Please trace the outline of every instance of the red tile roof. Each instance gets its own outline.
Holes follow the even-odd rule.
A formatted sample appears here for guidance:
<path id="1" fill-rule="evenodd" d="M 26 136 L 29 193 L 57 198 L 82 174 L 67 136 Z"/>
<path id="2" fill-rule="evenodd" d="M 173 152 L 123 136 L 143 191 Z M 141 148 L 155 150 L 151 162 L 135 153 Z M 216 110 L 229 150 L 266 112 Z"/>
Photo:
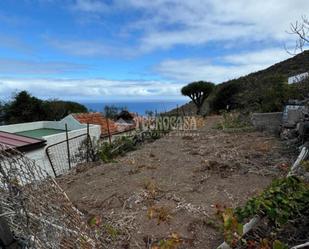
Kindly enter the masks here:
<path id="1" fill-rule="evenodd" d="M 90 124 L 100 125 L 101 127 L 101 136 L 105 136 L 108 135 L 107 119 L 100 113 L 82 113 L 78 114 L 73 114 L 73 117 L 81 123 L 85 124 L 89 123 Z M 108 119 L 110 133 L 113 134 L 118 133 L 118 130 L 116 125 L 114 121 L 110 119 Z"/>
<path id="2" fill-rule="evenodd" d="M 4 145 L 5 147 L 17 149 L 23 151 L 24 151 L 28 150 L 32 148 L 36 148 L 45 144 L 45 140 L 38 139 L 24 136 L 6 132 L 0 131 L 0 144 Z"/>

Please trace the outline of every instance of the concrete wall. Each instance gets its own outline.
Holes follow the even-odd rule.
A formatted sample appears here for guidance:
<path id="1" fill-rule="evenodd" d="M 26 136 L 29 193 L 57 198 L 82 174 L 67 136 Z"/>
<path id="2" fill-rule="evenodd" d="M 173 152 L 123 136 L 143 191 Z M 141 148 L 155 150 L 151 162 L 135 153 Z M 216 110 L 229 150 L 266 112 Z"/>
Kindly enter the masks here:
<path id="1" fill-rule="evenodd" d="M 67 124 L 69 132 L 68 133 L 69 138 L 88 133 L 87 132 L 87 124 L 81 124 L 72 117 L 72 115 L 69 115 L 60 121 L 45 121 L 33 122 L 17 124 L 10 125 L 0 126 L 0 131 L 3 131 L 13 133 L 44 128 L 56 129 L 65 130 L 65 124 Z M 66 136 L 65 132 L 56 134 L 42 137 L 42 139 L 46 140 L 46 146 L 26 153 L 24 154 L 29 158 L 36 161 L 37 165 L 39 165 L 42 169 L 46 170 L 49 174 L 53 176 L 53 172 L 49 161 L 46 152 L 46 148 L 50 145 L 66 140 Z M 99 140 L 101 133 L 101 127 L 98 125 L 89 125 L 89 133 L 92 140 L 95 141 Z M 74 151 L 71 152 L 74 153 Z"/>
<path id="2" fill-rule="evenodd" d="M 60 121 L 41 121 L 24 123 L 8 125 L 0 126 L 0 130 L 2 131 L 14 133 L 19 132 L 44 128 L 54 129 L 65 130 L 65 124 L 67 124 L 68 130 L 75 130 L 85 128 L 88 126 L 85 124 L 80 124 L 77 120 L 72 117 L 72 115 L 69 115 Z"/>
<path id="3" fill-rule="evenodd" d="M 36 161 L 36 163 L 50 175 L 54 176 L 52 169 L 52 168 L 48 159 L 46 151 L 46 148 L 51 145 L 66 140 L 66 134 L 64 133 L 58 133 L 60 134 L 56 134 L 43 137 L 44 140 L 46 140 L 46 146 L 26 153 L 26 156 L 31 159 Z M 89 129 L 89 133 L 92 140 L 93 141 L 98 141 L 100 137 L 101 133 L 101 129 L 100 126 L 96 125 L 90 125 Z M 75 137 L 79 135 L 86 134 L 87 132 L 87 128 L 81 128 L 83 129 L 74 130 L 69 132 L 68 134 L 69 138 Z M 71 151 L 72 155 L 76 151 Z"/>
<path id="4" fill-rule="evenodd" d="M 254 127 L 260 130 L 267 131 L 275 133 L 279 132 L 280 126 L 282 122 L 282 118 L 283 114 L 282 112 L 275 112 L 271 113 L 254 113 L 252 114 L 251 121 Z"/>

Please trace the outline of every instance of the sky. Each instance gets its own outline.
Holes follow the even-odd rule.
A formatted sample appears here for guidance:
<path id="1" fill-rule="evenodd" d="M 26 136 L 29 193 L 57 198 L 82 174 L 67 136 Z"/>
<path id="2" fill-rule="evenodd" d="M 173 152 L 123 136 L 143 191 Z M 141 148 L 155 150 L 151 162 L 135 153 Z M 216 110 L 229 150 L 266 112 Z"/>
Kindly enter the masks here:
<path id="1" fill-rule="evenodd" d="M 38 97 L 97 102 L 102 101 L 175 100 L 182 99 L 180 92 L 181 87 L 190 82 L 200 80 L 210 81 L 217 84 L 267 67 L 292 56 L 286 50 L 293 50 L 296 37 L 288 33 L 290 24 L 300 19 L 309 12 L 309 0 L 270 0 L 266 1 L 248 0 L 95 0 L 0 0 L 0 100 L 8 99 L 17 91 L 26 90 Z"/>

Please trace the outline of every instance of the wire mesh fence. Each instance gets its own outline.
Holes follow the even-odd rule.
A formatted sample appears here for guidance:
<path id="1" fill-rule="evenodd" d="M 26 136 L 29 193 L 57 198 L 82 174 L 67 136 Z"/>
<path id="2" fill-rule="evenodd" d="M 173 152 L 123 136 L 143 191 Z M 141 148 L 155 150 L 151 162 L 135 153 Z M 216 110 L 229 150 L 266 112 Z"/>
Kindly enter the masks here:
<path id="1" fill-rule="evenodd" d="M 54 174 L 56 177 L 69 171 L 71 168 L 76 166 L 77 164 L 91 161 L 92 143 L 89 134 L 83 134 L 78 136 L 70 138 L 55 144 L 51 145 L 46 148 L 46 152 Z"/>
<path id="2" fill-rule="evenodd" d="M 62 249 L 79 248 L 85 249 L 92 248 L 100 248 L 100 247 L 95 237 L 84 222 L 82 214 L 74 207 L 67 196 L 54 179 L 41 169 L 32 161 L 19 152 L 4 146 L 0 144 L 0 245 L 15 244 L 15 248 L 36 248 L 41 249 L 52 248 L 64 248 Z"/>

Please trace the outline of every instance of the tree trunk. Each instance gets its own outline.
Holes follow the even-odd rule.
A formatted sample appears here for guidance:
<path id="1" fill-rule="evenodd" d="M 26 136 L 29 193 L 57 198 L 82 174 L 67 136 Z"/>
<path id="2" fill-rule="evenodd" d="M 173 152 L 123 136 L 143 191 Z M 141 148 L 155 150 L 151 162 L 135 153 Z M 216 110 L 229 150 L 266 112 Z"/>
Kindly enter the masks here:
<path id="1" fill-rule="evenodd" d="M 201 114 L 201 106 L 197 106 L 197 109 L 196 114 L 199 115 Z"/>

